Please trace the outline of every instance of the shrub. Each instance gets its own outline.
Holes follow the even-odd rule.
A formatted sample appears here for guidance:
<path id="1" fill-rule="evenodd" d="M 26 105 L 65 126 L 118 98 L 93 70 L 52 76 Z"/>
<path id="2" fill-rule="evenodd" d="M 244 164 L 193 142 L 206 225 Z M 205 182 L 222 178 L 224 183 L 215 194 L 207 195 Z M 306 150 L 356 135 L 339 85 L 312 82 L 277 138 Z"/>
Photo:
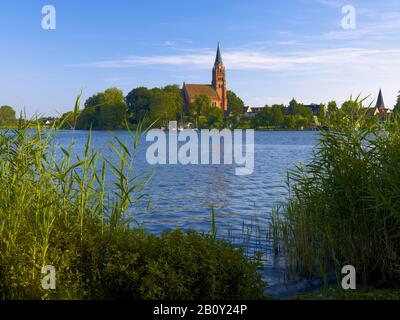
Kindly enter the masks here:
<path id="1" fill-rule="evenodd" d="M 128 231 L 119 234 L 111 243 L 110 250 L 99 279 L 96 288 L 101 288 L 101 292 L 94 297 L 110 299 L 118 298 L 125 299 L 189 300 L 194 299 L 251 299 L 262 298 L 264 286 L 260 276 L 257 272 L 258 263 L 247 261 L 243 254 L 225 242 L 216 240 L 211 237 L 198 234 L 194 232 L 184 233 L 179 230 L 164 233 L 159 237 L 143 233 L 136 230 L 136 232 Z"/>

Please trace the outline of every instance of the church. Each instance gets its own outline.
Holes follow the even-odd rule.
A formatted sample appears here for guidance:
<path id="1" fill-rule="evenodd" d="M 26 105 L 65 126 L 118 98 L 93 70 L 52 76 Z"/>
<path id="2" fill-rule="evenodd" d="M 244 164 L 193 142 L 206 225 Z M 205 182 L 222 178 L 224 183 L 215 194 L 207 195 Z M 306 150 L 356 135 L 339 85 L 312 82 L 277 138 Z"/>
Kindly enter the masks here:
<path id="1" fill-rule="evenodd" d="M 212 72 L 212 84 L 190 84 L 184 83 L 183 85 L 182 92 L 184 103 L 185 112 L 188 112 L 190 103 L 194 102 L 198 96 L 203 95 L 209 96 L 211 100 L 213 106 L 221 109 L 226 113 L 228 108 L 227 93 L 227 87 L 225 67 L 223 63 L 220 49 L 220 45 L 218 44 L 217 52 L 215 61 L 214 66 Z"/>
<path id="2" fill-rule="evenodd" d="M 382 90 L 380 89 L 377 101 L 376 107 L 375 107 L 373 115 L 375 116 L 377 115 L 381 115 L 390 114 L 391 112 L 391 110 L 385 107 L 385 105 L 383 97 Z"/>

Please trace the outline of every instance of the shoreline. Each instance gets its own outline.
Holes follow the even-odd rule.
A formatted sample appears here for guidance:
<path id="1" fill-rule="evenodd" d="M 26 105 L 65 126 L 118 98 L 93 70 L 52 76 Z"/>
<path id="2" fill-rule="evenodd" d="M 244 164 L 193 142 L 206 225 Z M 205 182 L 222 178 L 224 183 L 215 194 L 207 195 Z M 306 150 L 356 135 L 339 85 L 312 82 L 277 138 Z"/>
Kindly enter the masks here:
<path id="1" fill-rule="evenodd" d="M 319 129 L 306 129 L 302 130 L 296 129 L 265 129 L 245 128 L 236 128 L 230 130 L 253 130 L 257 132 L 317 132 L 322 131 Z M 84 131 L 91 132 L 126 132 L 130 130 L 136 131 L 135 127 L 130 129 L 116 129 L 112 130 L 104 129 L 94 129 L 90 130 L 76 129 L 58 129 L 53 131 L 75 131 L 86 132 Z M 0 127 L 0 130 L 16 130 L 19 128 L 17 127 L 3 127 L 5 128 Z M 41 127 L 41 130 L 50 130 L 53 128 L 45 127 Z M 37 129 L 36 125 L 28 129 L 32 129 L 31 130 Z M 205 131 L 206 130 L 211 130 L 214 128 L 204 128 Z M 216 130 L 219 130 L 230 129 L 228 128 L 223 128 L 219 129 Z M 143 133 L 147 130 L 142 130 Z M 199 130 L 203 130 L 203 129 L 196 129 Z M 158 128 L 153 128 L 156 129 L 160 129 Z"/>

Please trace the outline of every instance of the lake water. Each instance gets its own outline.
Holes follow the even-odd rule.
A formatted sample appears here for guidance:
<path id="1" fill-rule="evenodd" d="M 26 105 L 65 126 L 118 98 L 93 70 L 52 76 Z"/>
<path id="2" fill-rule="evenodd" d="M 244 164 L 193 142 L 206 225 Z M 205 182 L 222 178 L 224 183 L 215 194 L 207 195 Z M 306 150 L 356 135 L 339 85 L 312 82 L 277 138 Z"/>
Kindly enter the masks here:
<path id="1" fill-rule="evenodd" d="M 163 165 L 153 166 L 148 164 L 145 156 L 147 148 L 150 144 L 142 139 L 137 150 L 135 165 L 135 174 L 152 174 L 143 191 L 145 195 L 140 203 L 130 210 L 137 224 L 143 225 L 150 232 L 158 234 L 164 230 L 178 227 L 208 233 L 211 229 L 211 208 L 215 209 L 218 236 L 232 241 L 236 246 L 245 246 L 249 252 L 256 250 L 264 252 L 264 276 L 269 284 L 284 282 L 284 271 L 281 259 L 273 254 L 267 229 L 273 207 L 283 202 L 288 194 L 285 184 L 287 170 L 297 163 L 308 161 L 318 138 L 318 132 L 268 132 L 260 131 L 255 133 L 255 163 L 254 174 L 247 176 L 235 176 L 236 165 Z M 107 132 L 92 132 L 92 139 L 94 147 L 102 150 L 106 157 L 110 157 L 107 147 L 113 136 Z M 76 152 L 81 153 L 89 132 L 78 131 L 74 133 Z M 70 131 L 57 132 L 57 142 L 65 146 L 69 144 L 72 136 Z M 123 142 L 130 142 L 128 132 L 114 132 Z"/>

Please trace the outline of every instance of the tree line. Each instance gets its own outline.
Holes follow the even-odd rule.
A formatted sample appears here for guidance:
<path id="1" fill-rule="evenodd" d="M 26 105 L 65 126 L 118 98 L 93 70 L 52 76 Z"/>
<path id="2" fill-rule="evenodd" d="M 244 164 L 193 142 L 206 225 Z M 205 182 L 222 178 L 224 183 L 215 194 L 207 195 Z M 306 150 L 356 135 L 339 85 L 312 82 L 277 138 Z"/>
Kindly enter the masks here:
<path id="1" fill-rule="evenodd" d="M 61 118 L 66 127 L 73 125 L 76 129 L 85 130 L 91 129 L 98 130 L 110 130 L 123 129 L 127 125 L 134 127 L 140 123 L 148 124 L 152 123 L 157 126 L 168 126 L 169 121 L 177 121 L 182 125 L 190 124 L 194 127 L 201 129 L 206 128 L 215 129 L 228 128 L 283 129 L 304 129 L 320 124 L 316 123 L 313 111 L 293 99 L 287 107 L 280 105 L 267 106 L 253 117 L 249 117 L 245 112 L 245 105 L 242 99 L 232 91 L 227 91 L 228 105 L 228 112 L 226 113 L 219 108 L 213 106 L 210 97 L 206 95 L 199 95 L 190 105 L 188 110 L 184 110 L 184 102 L 179 85 L 169 85 L 161 88 L 153 88 L 139 87 L 132 90 L 124 97 L 123 92 L 117 88 L 110 88 L 88 98 L 84 104 L 84 109 L 80 111 L 76 120 L 73 112 L 66 113 Z M 336 102 L 329 102 L 328 109 L 336 108 Z M 324 104 L 321 108 L 320 118 L 325 117 Z"/>
<path id="2" fill-rule="evenodd" d="M 79 111 L 76 117 L 73 111 L 63 114 L 60 120 L 64 124 L 64 128 L 73 127 L 80 130 L 114 130 L 126 128 L 127 124 L 132 127 L 136 126 L 140 123 L 149 124 L 153 124 L 157 126 L 167 126 L 170 121 L 178 121 L 181 125 L 191 123 L 198 128 L 221 128 L 226 127 L 232 124 L 237 124 L 239 118 L 243 113 L 244 103 L 236 94 L 231 91 L 228 92 L 228 103 L 229 115 L 227 115 L 220 109 L 212 106 L 211 99 L 205 95 L 198 96 L 194 102 L 190 104 L 188 112 L 184 112 L 184 102 L 179 85 L 169 85 L 161 88 L 154 88 L 138 87 L 129 92 L 126 97 L 120 89 L 113 87 L 89 97 L 84 104 L 84 109 Z"/>
<path id="3" fill-rule="evenodd" d="M 288 106 L 277 104 L 271 106 L 267 105 L 255 115 L 249 116 L 244 111 L 245 104 L 241 98 L 231 91 L 227 92 L 228 102 L 228 112 L 224 113 L 221 109 L 214 107 L 209 97 L 205 95 L 198 96 L 194 102 L 190 104 L 189 110 L 184 111 L 184 103 L 180 87 L 176 85 L 170 85 L 160 88 L 153 88 L 139 87 L 132 90 L 125 96 L 120 89 L 114 87 L 93 95 L 84 102 L 84 108 L 76 113 L 72 111 L 66 113 L 56 120 L 63 124 L 63 128 L 68 129 L 73 127 L 79 130 L 112 130 L 125 129 L 127 125 L 134 129 L 139 123 L 149 124 L 153 123 L 157 126 L 167 126 L 170 121 L 177 121 L 182 125 L 191 123 L 194 128 L 225 128 L 284 129 L 293 130 L 313 128 L 323 126 L 325 118 L 337 110 L 337 104 L 334 100 L 326 104 L 314 105 L 314 110 L 292 98 Z M 17 121 L 15 110 L 10 106 L 0 106 L 0 128 L 14 127 Z M 400 91 L 394 109 L 394 113 L 398 113 L 400 109 Z M 350 102 L 346 100 L 340 108 L 346 108 Z M 53 118 L 42 118 L 43 125 L 49 119 L 53 122 Z"/>
<path id="4" fill-rule="evenodd" d="M 263 109 L 253 117 L 248 125 L 254 128 L 259 129 L 263 128 L 268 129 L 303 129 L 319 127 L 323 125 L 325 116 L 332 113 L 337 109 L 337 103 L 334 101 L 329 102 L 328 105 L 323 104 L 307 106 L 292 99 L 287 107 L 281 104 L 277 104 L 270 106 L 266 105 Z"/>

